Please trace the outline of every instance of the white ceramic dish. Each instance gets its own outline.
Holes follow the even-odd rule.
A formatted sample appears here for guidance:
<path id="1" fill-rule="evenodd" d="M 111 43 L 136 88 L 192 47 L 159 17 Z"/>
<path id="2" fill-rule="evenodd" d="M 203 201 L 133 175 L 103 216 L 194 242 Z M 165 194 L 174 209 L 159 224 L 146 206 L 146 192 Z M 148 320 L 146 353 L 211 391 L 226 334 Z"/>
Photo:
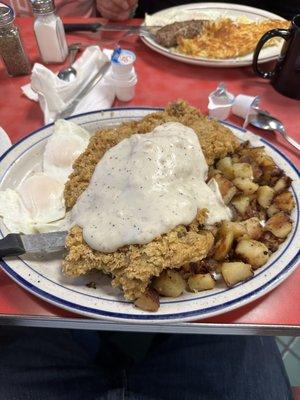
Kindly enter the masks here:
<path id="1" fill-rule="evenodd" d="M 75 279 L 66 278 L 62 275 L 60 267 L 60 259 L 35 259 L 27 257 L 9 257 L 1 262 L 2 268 L 10 277 L 27 290 L 46 301 L 68 310 L 91 317 L 130 322 L 170 322 L 199 319 L 223 313 L 246 304 L 263 295 L 277 286 L 296 268 L 299 248 L 298 238 L 300 233 L 299 216 L 300 183 L 297 170 L 289 160 L 274 147 L 262 139 L 238 127 L 227 125 L 242 140 L 250 140 L 253 145 L 264 145 L 269 153 L 280 167 L 294 180 L 292 188 L 296 201 L 296 208 L 292 216 L 294 223 L 293 230 L 287 239 L 276 253 L 272 255 L 268 264 L 256 271 L 253 278 L 230 289 L 220 286 L 214 290 L 195 294 L 187 293 L 176 299 L 161 298 L 161 306 L 157 313 L 148 313 L 136 308 L 129 302 L 125 301 L 121 293 L 111 287 L 109 278 L 97 273 Z M 29 172 L 39 170 L 41 166 L 41 155 L 47 139 L 53 131 L 52 123 L 34 132 L 12 147 L 7 153 L 2 156 L 0 164 L 0 190 L 16 186 Z M 74 122 L 83 126 L 91 132 L 105 126 L 113 126 L 127 120 L 138 119 L 158 109 L 140 108 L 118 109 L 88 113 L 69 118 Z M 0 220 L 0 233 L 1 237 L 9 232 Z M 87 282 L 96 281 L 97 289 L 86 287 Z"/>
<path id="2" fill-rule="evenodd" d="M 156 13 L 151 16 L 151 25 L 156 25 L 160 26 L 167 20 L 173 21 L 174 19 L 178 20 L 199 19 L 204 18 L 215 19 L 219 17 L 227 17 L 231 18 L 246 17 L 252 21 L 256 21 L 264 19 L 279 19 L 283 20 L 283 18 L 277 15 L 264 10 L 241 5 L 226 3 L 195 3 L 169 8 Z M 186 63 L 212 67 L 235 67 L 248 66 L 252 64 L 253 52 L 245 56 L 222 60 L 216 59 L 201 58 L 184 55 L 159 45 L 152 37 L 142 37 L 142 39 L 145 44 L 155 51 L 169 58 Z M 282 42 L 278 45 L 268 47 L 261 50 L 258 62 L 263 63 L 277 59 L 280 53 Z"/>

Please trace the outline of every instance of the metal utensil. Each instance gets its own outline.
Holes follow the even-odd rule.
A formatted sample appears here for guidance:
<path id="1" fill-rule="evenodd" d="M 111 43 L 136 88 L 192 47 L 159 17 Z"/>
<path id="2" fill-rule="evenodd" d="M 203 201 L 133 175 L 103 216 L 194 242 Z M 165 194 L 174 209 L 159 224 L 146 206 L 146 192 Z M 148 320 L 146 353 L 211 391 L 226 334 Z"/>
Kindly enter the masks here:
<path id="1" fill-rule="evenodd" d="M 76 56 L 78 52 L 81 47 L 81 43 L 75 43 L 69 46 L 69 61 L 68 66 L 63 69 L 59 71 L 58 75 L 57 75 L 59 79 L 69 82 L 73 81 L 76 77 L 77 73 L 76 69 L 72 66 L 76 58 Z"/>
<path id="2" fill-rule="evenodd" d="M 266 130 L 275 131 L 281 134 L 283 138 L 299 151 L 300 151 L 300 144 L 286 133 L 284 126 L 281 121 L 280 121 L 271 115 L 266 111 L 258 109 L 256 109 L 257 113 L 250 118 L 249 122 L 254 126 L 261 129 Z"/>
<path id="3" fill-rule="evenodd" d="M 57 115 L 57 119 L 61 118 L 65 118 L 69 116 L 74 110 L 77 105 L 82 99 L 85 96 L 97 85 L 104 76 L 108 70 L 110 66 L 110 61 L 107 61 L 101 68 L 94 78 L 91 79 L 86 86 L 84 86 L 82 90 L 78 92 L 77 96 L 73 99 L 63 111 Z"/>
<path id="4" fill-rule="evenodd" d="M 65 246 L 65 241 L 67 234 L 66 230 L 59 232 L 54 232 L 39 234 L 21 235 L 23 234 L 8 234 L 7 236 L 0 240 L 0 258 L 7 256 L 17 255 L 21 255 L 27 253 L 39 253 L 44 254 L 53 253 L 64 250 Z"/>
<path id="5" fill-rule="evenodd" d="M 123 32 L 127 32 L 132 34 L 141 35 L 152 35 L 155 30 L 161 28 L 161 26 L 147 26 L 143 25 L 137 26 L 133 25 L 119 24 L 110 23 L 106 24 L 96 23 L 85 23 L 81 24 L 64 24 L 64 28 L 67 33 L 78 31 L 84 31 L 95 32 L 102 31 Z"/>

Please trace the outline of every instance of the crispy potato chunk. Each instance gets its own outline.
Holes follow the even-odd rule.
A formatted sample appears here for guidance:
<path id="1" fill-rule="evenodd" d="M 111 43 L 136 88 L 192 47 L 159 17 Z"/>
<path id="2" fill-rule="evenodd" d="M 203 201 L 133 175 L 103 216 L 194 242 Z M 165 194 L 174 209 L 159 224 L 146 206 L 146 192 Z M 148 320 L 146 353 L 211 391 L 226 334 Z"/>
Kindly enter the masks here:
<path id="1" fill-rule="evenodd" d="M 242 222 L 244 226 L 246 229 L 247 233 L 251 239 L 257 240 L 262 236 L 263 232 L 263 228 L 261 224 L 259 219 L 257 217 L 253 217 L 251 218 L 246 220 Z"/>
<path id="2" fill-rule="evenodd" d="M 263 173 L 260 179 L 260 182 L 261 184 L 273 186 L 273 182 L 278 180 L 281 175 L 282 177 L 283 171 L 279 168 L 277 167 L 275 163 L 273 165 L 272 163 L 269 165 L 263 166 Z"/>
<path id="3" fill-rule="evenodd" d="M 224 157 L 218 161 L 216 165 L 218 170 L 220 170 L 225 176 L 227 178 L 231 180 L 234 178 L 234 172 L 231 158 L 229 157 Z"/>
<path id="4" fill-rule="evenodd" d="M 242 239 L 237 245 L 235 251 L 236 254 L 241 257 L 241 259 L 252 265 L 253 268 L 255 269 L 265 264 L 269 258 L 269 252 L 267 247 L 262 243 L 258 241 L 251 239 Z"/>
<path id="5" fill-rule="evenodd" d="M 227 256 L 232 246 L 234 238 L 233 232 L 229 232 L 224 235 L 221 234 L 220 238 L 217 241 L 215 247 L 215 251 L 214 256 L 215 260 L 220 261 L 224 260 Z"/>
<path id="6" fill-rule="evenodd" d="M 278 250 L 279 246 L 284 240 L 284 239 L 274 236 L 271 232 L 267 231 L 265 231 L 259 240 L 263 243 L 268 247 L 269 251 L 274 252 Z"/>
<path id="7" fill-rule="evenodd" d="M 245 214 L 250 203 L 250 199 L 248 196 L 242 195 L 238 195 L 237 194 L 231 202 L 231 203 L 238 212 L 239 214 L 243 215 Z"/>
<path id="8" fill-rule="evenodd" d="M 134 303 L 136 307 L 137 307 L 145 311 L 150 311 L 154 312 L 158 310 L 160 305 L 158 293 L 154 290 L 152 289 L 148 289 L 137 299 L 136 299 Z"/>
<path id="9" fill-rule="evenodd" d="M 239 177 L 240 178 L 236 178 L 233 180 L 233 184 L 246 195 L 251 195 L 256 192 L 259 186 L 259 185 L 254 182 L 249 178 L 245 178 Z"/>
<path id="10" fill-rule="evenodd" d="M 252 166 L 248 163 L 234 163 L 233 166 L 234 177 L 237 178 L 246 178 L 253 179 L 253 173 Z"/>
<path id="11" fill-rule="evenodd" d="M 220 174 L 216 174 L 213 178 L 217 182 L 219 190 L 223 199 L 224 203 L 227 205 L 238 191 L 231 181 Z"/>
<path id="12" fill-rule="evenodd" d="M 293 209 L 295 205 L 295 202 L 292 193 L 288 191 L 285 191 L 275 197 L 273 202 L 276 207 L 281 211 L 287 212 L 290 213 Z"/>
<path id="13" fill-rule="evenodd" d="M 185 282 L 180 273 L 176 271 L 172 270 L 164 270 L 161 275 L 154 280 L 152 286 L 160 295 L 168 297 L 177 297 L 181 295 L 185 289 Z"/>
<path id="14" fill-rule="evenodd" d="M 257 200 L 260 206 L 266 209 L 270 206 L 274 197 L 275 193 L 274 189 L 269 186 L 265 185 L 261 186 L 260 186 L 257 191 Z"/>
<path id="15" fill-rule="evenodd" d="M 245 281 L 254 275 L 251 265 L 241 262 L 224 262 L 222 265 L 221 272 L 224 280 L 227 286 L 231 287 L 232 286 L 239 282 Z"/>
<path id="16" fill-rule="evenodd" d="M 272 217 L 272 216 L 280 211 L 276 206 L 275 204 L 271 204 L 269 208 L 267 209 L 267 213 L 268 217 Z"/>
<path id="17" fill-rule="evenodd" d="M 286 238 L 291 231 L 292 229 L 292 223 L 288 215 L 283 212 L 279 212 L 279 213 L 273 215 L 267 222 L 265 226 L 265 230 L 269 231 L 274 235 L 279 238 Z"/>
<path id="18" fill-rule="evenodd" d="M 291 184 L 292 180 L 291 178 L 285 175 L 278 179 L 273 188 L 275 191 L 276 192 L 278 193 L 289 188 Z"/>
<path id="19" fill-rule="evenodd" d="M 238 222 L 226 221 L 222 221 L 219 231 L 221 235 L 225 235 L 231 232 L 233 235 L 234 239 L 235 239 L 247 233 L 247 231 L 243 223 Z"/>
<path id="20" fill-rule="evenodd" d="M 215 281 L 209 273 L 205 274 L 199 274 L 191 275 L 188 279 L 187 283 L 189 288 L 192 292 L 196 292 L 213 289 L 215 286 Z"/>
<path id="21" fill-rule="evenodd" d="M 194 274 L 204 274 L 208 272 L 212 273 L 215 272 L 219 272 L 221 265 L 219 262 L 212 258 L 207 258 L 195 263 L 191 263 L 193 267 Z"/>

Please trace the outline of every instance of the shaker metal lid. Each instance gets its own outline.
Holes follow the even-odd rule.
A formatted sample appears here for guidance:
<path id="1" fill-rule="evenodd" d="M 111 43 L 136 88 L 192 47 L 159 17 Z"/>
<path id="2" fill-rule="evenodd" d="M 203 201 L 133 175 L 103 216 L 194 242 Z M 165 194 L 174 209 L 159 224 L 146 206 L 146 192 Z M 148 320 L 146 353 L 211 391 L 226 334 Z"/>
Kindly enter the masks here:
<path id="1" fill-rule="evenodd" d="M 55 9 L 54 1 L 52 0 L 31 0 L 31 4 L 33 9 L 33 12 L 37 14 L 45 14 L 53 12 Z"/>
<path id="2" fill-rule="evenodd" d="M 9 6 L 3 3 L 0 3 L 0 27 L 3 26 L 4 26 L 10 23 L 14 20 L 15 17 L 13 9 Z"/>

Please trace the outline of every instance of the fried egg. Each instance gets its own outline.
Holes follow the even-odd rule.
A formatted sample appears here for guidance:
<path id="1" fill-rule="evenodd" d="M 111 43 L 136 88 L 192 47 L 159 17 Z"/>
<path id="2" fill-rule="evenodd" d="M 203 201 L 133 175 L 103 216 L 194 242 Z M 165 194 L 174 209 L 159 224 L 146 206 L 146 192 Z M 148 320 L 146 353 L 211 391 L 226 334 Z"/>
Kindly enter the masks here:
<path id="1" fill-rule="evenodd" d="M 72 168 L 73 163 L 78 156 L 85 150 L 88 144 L 90 136 L 89 132 L 72 122 L 64 120 L 58 120 L 54 126 L 54 132 L 48 141 L 46 145 L 43 157 L 43 171 L 48 175 L 63 183 L 66 182 L 73 169 Z"/>
<path id="2" fill-rule="evenodd" d="M 62 120 L 58 120 L 54 126 L 54 132 L 47 142 L 43 155 L 42 164 L 42 172 L 33 173 L 21 182 L 17 188 L 9 189 L 0 192 L 0 214 L 3 218 L 3 222 L 11 232 L 29 234 L 31 233 L 56 231 L 62 229 L 67 229 L 68 223 L 64 198 L 64 186 L 72 170 L 72 165 L 76 158 L 84 151 L 88 144 L 90 136 L 89 132 L 72 122 Z"/>
<path id="3" fill-rule="evenodd" d="M 3 218 L 4 223 L 11 232 L 33 233 L 36 232 L 49 231 L 49 224 L 51 229 L 55 230 L 59 228 L 65 216 L 66 212 L 63 194 L 64 189 L 64 185 L 60 182 L 42 172 L 31 175 L 14 190 L 8 189 L 0 192 L 0 214 Z M 52 224 L 57 221 L 61 222 Z"/>

